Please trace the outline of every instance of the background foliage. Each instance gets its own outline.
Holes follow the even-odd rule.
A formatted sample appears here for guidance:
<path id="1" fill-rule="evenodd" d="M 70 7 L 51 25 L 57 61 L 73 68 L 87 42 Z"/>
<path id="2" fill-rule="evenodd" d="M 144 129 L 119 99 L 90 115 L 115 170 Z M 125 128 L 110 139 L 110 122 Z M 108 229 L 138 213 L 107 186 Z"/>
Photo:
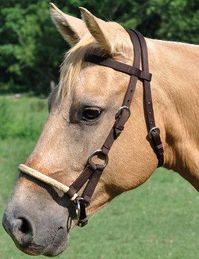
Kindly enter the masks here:
<path id="1" fill-rule="evenodd" d="M 39 94 L 48 94 L 51 80 L 56 82 L 58 78 L 59 67 L 64 53 L 68 47 L 56 30 L 50 19 L 49 12 L 49 1 L 45 0 L 36 1 L 34 0 L 1 0 L 0 13 L 0 91 L 9 92 L 13 91 L 18 92 L 30 91 Z M 109 0 L 105 0 L 101 1 L 97 0 L 55 0 L 59 8 L 72 15 L 79 16 L 78 6 L 83 6 L 87 8 L 97 16 L 107 20 L 115 20 L 127 27 L 135 27 L 148 37 L 188 42 L 198 44 L 199 40 L 199 0 L 158 0 L 115 0 L 113 6 L 113 1 Z"/>

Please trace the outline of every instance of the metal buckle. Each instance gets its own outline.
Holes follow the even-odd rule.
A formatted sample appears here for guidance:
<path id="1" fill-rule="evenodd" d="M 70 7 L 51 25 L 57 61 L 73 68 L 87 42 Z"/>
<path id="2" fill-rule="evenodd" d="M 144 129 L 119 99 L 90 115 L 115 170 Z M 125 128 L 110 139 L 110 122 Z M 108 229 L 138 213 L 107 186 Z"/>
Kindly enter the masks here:
<path id="1" fill-rule="evenodd" d="M 89 159 L 88 157 L 88 163 L 92 166 L 97 168 L 95 169 L 103 169 L 107 166 L 108 162 L 109 159 L 107 154 L 106 154 L 100 149 L 95 151 L 90 155 Z M 93 158 L 96 157 L 101 160 L 104 162 L 100 164 L 93 161 Z"/>
<path id="2" fill-rule="evenodd" d="M 75 205 L 76 219 L 79 220 L 80 216 L 80 208 L 81 210 L 80 205 L 80 199 L 83 199 L 81 197 L 77 197 L 75 200 Z"/>
<path id="3" fill-rule="evenodd" d="M 75 219 L 79 220 L 80 216 L 81 206 L 80 204 L 81 202 L 84 203 L 85 207 L 88 207 L 89 205 L 90 204 L 86 202 L 83 197 L 79 196 L 74 200 L 75 209 L 75 213 L 76 213 Z"/>
<path id="4" fill-rule="evenodd" d="M 149 138 L 152 139 L 152 137 L 153 131 L 154 133 L 157 129 L 159 135 L 160 133 L 160 129 L 158 127 L 155 127 L 151 128 L 148 134 Z"/>
<path id="5" fill-rule="evenodd" d="M 86 213 L 86 208 L 88 205 L 84 200 L 82 197 L 77 197 L 76 202 L 76 214 L 77 224 L 79 227 L 83 227 L 84 226 L 88 223 L 88 219 Z"/>
<path id="6" fill-rule="evenodd" d="M 131 114 L 130 108 L 127 106 L 121 106 L 118 110 L 115 116 L 116 121 L 121 115 L 123 110 L 127 110 L 128 112 L 128 116 L 127 121 Z"/>

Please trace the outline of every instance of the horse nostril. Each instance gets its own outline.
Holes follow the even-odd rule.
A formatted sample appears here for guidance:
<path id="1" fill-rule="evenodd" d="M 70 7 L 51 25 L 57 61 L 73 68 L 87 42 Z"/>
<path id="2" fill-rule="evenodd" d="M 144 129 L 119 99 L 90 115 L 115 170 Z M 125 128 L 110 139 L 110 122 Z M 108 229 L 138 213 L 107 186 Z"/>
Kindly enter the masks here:
<path id="1" fill-rule="evenodd" d="M 25 217 L 19 217 L 15 218 L 12 213 L 5 213 L 3 219 L 3 226 L 7 232 L 11 235 L 15 242 L 21 246 L 25 247 L 29 245 L 32 242 L 33 238 L 33 227 L 30 220 L 29 220 Z"/>
<path id="2" fill-rule="evenodd" d="M 31 223 L 25 218 L 23 217 L 18 217 L 14 222 L 12 234 L 14 237 L 14 238 L 20 245 L 25 246 L 26 246 L 32 241 L 33 237 L 33 231 Z"/>
<path id="3" fill-rule="evenodd" d="M 19 231 L 25 234 L 29 234 L 32 233 L 32 228 L 30 222 L 26 219 L 22 217 L 18 219 L 22 220 L 21 221 L 21 224 L 19 226 Z"/>

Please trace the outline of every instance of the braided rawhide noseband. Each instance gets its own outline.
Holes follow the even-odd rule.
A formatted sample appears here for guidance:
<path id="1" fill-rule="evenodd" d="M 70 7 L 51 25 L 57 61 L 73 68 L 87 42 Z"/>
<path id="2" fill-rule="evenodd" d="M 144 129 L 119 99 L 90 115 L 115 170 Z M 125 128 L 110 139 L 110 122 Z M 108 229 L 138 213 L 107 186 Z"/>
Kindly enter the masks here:
<path id="1" fill-rule="evenodd" d="M 158 159 L 158 166 L 162 166 L 164 163 L 164 152 L 160 136 L 160 130 L 156 127 L 155 123 L 152 100 L 150 83 L 152 76 L 149 72 L 147 46 L 144 37 L 138 32 L 134 30 L 127 30 L 132 42 L 134 51 L 134 61 L 132 66 L 113 60 L 112 58 L 108 58 L 96 55 L 88 55 L 85 57 L 85 61 L 99 65 L 108 67 L 126 74 L 130 75 L 130 82 L 122 104 L 115 116 L 115 122 L 108 135 L 101 149 L 95 151 L 88 159 L 85 167 L 83 171 L 75 181 L 69 186 L 64 185 L 57 181 L 23 164 L 19 165 L 20 171 L 27 174 L 60 190 L 66 194 L 76 206 L 77 210 L 77 218 L 79 227 L 87 224 L 88 220 L 86 214 L 86 208 L 89 204 L 94 191 L 102 173 L 108 163 L 108 154 L 114 141 L 117 139 L 123 130 L 125 124 L 130 116 L 130 106 L 138 78 L 143 82 L 144 96 L 143 103 L 144 101 L 144 107 L 145 119 L 148 132 L 148 139 Z M 81 196 L 77 195 L 79 191 L 85 183 L 86 185 Z M 100 161 L 98 165 L 93 161 L 97 157 Z M 140 64 L 141 62 L 141 69 L 140 70 Z"/>

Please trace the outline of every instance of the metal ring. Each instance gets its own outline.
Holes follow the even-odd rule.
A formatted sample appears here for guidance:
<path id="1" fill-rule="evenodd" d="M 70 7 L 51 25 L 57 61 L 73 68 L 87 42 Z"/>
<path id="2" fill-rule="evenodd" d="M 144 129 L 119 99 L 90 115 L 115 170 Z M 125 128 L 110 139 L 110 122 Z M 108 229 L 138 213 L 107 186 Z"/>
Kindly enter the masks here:
<path id="1" fill-rule="evenodd" d="M 103 169 L 107 166 L 108 162 L 109 158 L 108 160 L 108 155 L 104 153 L 101 149 L 94 151 L 90 156 L 88 159 L 88 163 L 92 166 L 96 167 L 98 169 Z M 103 160 L 103 163 L 101 164 L 97 164 L 93 161 L 93 157 L 94 157 L 96 156 L 101 160 Z"/>
<path id="2" fill-rule="evenodd" d="M 160 129 L 158 127 L 154 127 L 150 129 L 148 135 L 150 139 L 152 139 L 152 135 L 151 137 L 153 131 L 155 130 L 159 130 L 158 131 L 160 134 Z"/>
<path id="3" fill-rule="evenodd" d="M 128 119 L 130 117 L 131 113 L 130 108 L 127 106 L 121 106 L 118 110 L 115 116 L 115 119 L 118 119 L 120 116 L 123 110 L 127 110 L 128 112 Z"/>

